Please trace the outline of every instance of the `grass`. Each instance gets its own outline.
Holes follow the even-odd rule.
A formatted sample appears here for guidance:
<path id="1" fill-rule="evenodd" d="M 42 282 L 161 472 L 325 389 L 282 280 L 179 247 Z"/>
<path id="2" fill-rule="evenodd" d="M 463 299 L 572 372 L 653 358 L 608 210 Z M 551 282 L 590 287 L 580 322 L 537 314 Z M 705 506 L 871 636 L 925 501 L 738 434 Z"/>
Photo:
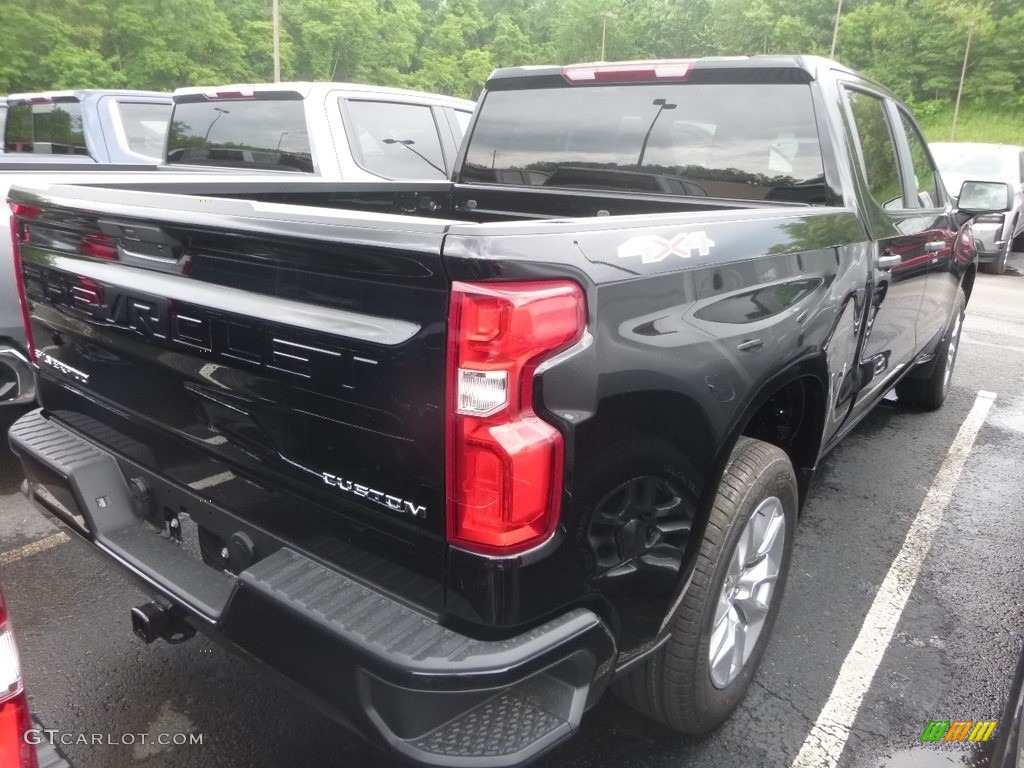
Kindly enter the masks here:
<path id="1" fill-rule="evenodd" d="M 967 107 L 962 106 L 958 119 L 955 141 L 1009 144 L 1024 146 L 1024 109 L 1015 106 L 1009 109 L 999 106 L 971 105 Z M 915 114 L 929 142 L 947 142 L 951 140 L 951 134 L 953 107 L 937 109 L 928 109 L 931 105 L 925 105 L 923 109 L 916 110 Z"/>

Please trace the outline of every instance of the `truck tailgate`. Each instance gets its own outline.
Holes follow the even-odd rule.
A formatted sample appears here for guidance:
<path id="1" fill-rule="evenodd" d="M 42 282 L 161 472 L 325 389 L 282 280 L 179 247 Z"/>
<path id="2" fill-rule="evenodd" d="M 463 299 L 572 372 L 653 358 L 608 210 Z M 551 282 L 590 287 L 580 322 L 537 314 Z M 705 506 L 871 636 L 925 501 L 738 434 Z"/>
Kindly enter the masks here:
<path id="1" fill-rule="evenodd" d="M 19 191 L 20 252 L 39 368 L 40 400 L 48 415 L 119 456 L 173 482 L 279 542 L 359 572 L 428 608 L 441 608 L 445 534 L 444 451 L 445 324 L 449 287 L 439 256 L 447 222 L 234 200 L 134 192 L 130 207 L 112 190 L 52 190 L 45 193 Z M 145 487 L 136 502 L 158 521 L 188 511 L 173 496 Z M 231 532 L 215 519 L 190 513 L 191 520 L 210 520 L 198 542 L 214 565 Z"/>

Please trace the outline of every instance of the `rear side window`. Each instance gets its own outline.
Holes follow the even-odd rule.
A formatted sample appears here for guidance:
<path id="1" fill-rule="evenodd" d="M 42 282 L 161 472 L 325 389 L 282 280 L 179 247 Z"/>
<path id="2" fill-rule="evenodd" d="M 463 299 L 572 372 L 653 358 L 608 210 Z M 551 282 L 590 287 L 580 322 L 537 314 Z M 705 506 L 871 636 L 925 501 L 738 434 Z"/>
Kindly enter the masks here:
<path id="1" fill-rule="evenodd" d="M 356 163 L 364 170 L 387 179 L 442 179 L 447 178 L 439 135 L 432 111 L 428 106 L 365 100 L 343 100 L 342 108 L 347 114 L 349 143 Z"/>
<path id="2" fill-rule="evenodd" d="M 130 150 L 159 161 L 163 158 L 172 105 L 135 102 L 118 102 L 118 110 Z"/>
<path id="3" fill-rule="evenodd" d="M 24 104 L 11 106 L 8 111 L 4 144 L 5 152 L 20 153 L 68 155 L 88 155 L 82 124 L 81 107 L 78 102 L 60 102 L 41 104 Z"/>
<path id="4" fill-rule="evenodd" d="M 472 113 L 457 109 L 453 111 L 460 130 L 460 136 L 465 136 L 472 117 Z"/>
<path id="5" fill-rule="evenodd" d="M 861 150 L 863 171 L 872 197 L 886 209 L 903 209 L 902 190 L 897 155 L 882 99 L 860 91 L 847 90 L 848 100 Z"/>
<path id="6" fill-rule="evenodd" d="M 907 114 L 900 110 L 900 117 L 905 131 L 914 173 L 916 199 L 910 201 L 910 208 L 936 208 L 941 206 L 943 201 L 939 193 L 936 179 L 938 174 L 925 148 L 925 143 L 912 120 Z"/>
<path id="7" fill-rule="evenodd" d="M 827 192 L 810 87 L 804 83 L 669 83 L 490 91 L 473 130 L 461 181 L 469 182 L 617 190 L 665 194 L 824 204 Z"/>
<path id="8" fill-rule="evenodd" d="M 251 101 L 221 100 L 175 103 L 168 135 L 168 150 L 166 160 L 168 164 L 208 165 L 292 171 L 312 173 L 314 169 L 302 100 L 261 99 Z"/>

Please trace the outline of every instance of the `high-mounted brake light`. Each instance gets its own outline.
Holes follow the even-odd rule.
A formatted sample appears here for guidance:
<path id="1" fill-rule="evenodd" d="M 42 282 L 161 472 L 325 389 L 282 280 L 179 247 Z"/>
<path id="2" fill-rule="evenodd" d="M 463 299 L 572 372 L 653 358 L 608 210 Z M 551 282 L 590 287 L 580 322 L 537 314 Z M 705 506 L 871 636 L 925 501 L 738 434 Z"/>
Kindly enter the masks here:
<path id="1" fill-rule="evenodd" d="M 212 90 L 203 92 L 204 97 L 209 100 L 228 99 L 253 99 L 256 92 L 252 89 L 236 89 L 234 90 Z"/>
<path id="2" fill-rule="evenodd" d="M 574 84 L 589 83 L 678 81 L 687 80 L 694 62 L 690 60 L 665 60 L 663 61 L 643 61 L 609 64 L 599 63 L 564 66 L 561 73 L 567 81 Z"/>
<path id="3" fill-rule="evenodd" d="M 7 615 L 3 594 L 0 591 L 0 766 L 7 768 L 38 768 L 35 749 L 25 739 L 26 731 L 32 728 L 26 697 L 22 686 L 19 659 Z"/>
<path id="4" fill-rule="evenodd" d="M 24 281 L 20 245 L 30 241 L 30 231 L 27 222 L 22 220 L 38 217 L 42 212 L 41 208 L 8 200 L 12 213 L 10 218 L 11 236 L 16 286 L 22 311 L 23 321 L 30 360 L 36 363 L 36 351 L 31 326 L 30 315 Z"/>
<path id="5" fill-rule="evenodd" d="M 448 431 L 446 461 L 448 487 L 447 532 L 449 543 L 486 554 L 511 555 L 534 546 L 553 534 L 559 515 L 564 448 L 561 433 L 533 411 L 534 375 L 539 364 L 579 340 L 586 325 L 584 293 L 577 284 L 565 281 L 492 284 L 454 283 L 450 307 L 448 357 Z"/>

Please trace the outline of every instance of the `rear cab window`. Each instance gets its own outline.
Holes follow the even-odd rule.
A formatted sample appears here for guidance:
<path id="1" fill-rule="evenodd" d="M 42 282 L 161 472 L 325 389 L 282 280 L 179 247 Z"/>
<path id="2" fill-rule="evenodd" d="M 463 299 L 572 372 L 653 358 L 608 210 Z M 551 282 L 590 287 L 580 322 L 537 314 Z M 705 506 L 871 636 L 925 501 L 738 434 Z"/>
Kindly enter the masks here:
<path id="1" fill-rule="evenodd" d="M 117 105 L 118 116 L 123 127 L 128 146 L 131 151 L 154 159 L 159 162 L 163 160 L 172 105 L 166 104 L 125 101 L 118 100 Z"/>
<path id="2" fill-rule="evenodd" d="M 432 107 L 425 105 L 389 102 L 365 99 L 342 98 L 339 102 L 347 127 L 346 132 L 354 160 L 361 169 L 386 179 L 444 179 L 448 177 L 440 138 Z"/>
<path id="3" fill-rule="evenodd" d="M 41 96 L 39 103 L 27 102 L 9 104 L 6 124 L 4 128 L 4 150 L 9 153 L 43 154 L 48 155 L 88 155 L 82 123 L 81 104 L 73 97 L 43 101 Z"/>
<path id="4" fill-rule="evenodd" d="M 166 163 L 172 164 L 220 166 L 313 173 L 314 166 L 307 128 L 304 103 L 298 95 L 282 97 L 272 93 L 262 93 L 252 100 L 208 99 L 201 95 L 184 101 L 176 100 L 168 133 Z"/>
<path id="5" fill-rule="evenodd" d="M 871 196 L 880 206 L 888 211 L 934 210 L 942 208 L 946 202 L 946 196 L 939 180 L 939 173 L 919 129 L 903 107 L 880 95 L 847 84 L 843 89 L 853 126 L 861 169 Z M 901 166 L 901 155 L 905 160 L 906 166 Z"/>
<path id="6" fill-rule="evenodd" d="M 605 189 L 666 194 L 787 202 L 826 203 L 828 195 L 811 90 L 807 83 L 724 83 L 606 84 L 597 96 L 591 87 L 554 87 L 543 89 L 489 91 L 472 134 L 460 181 L 476 183 Z"/>
<path id="7" fill-rule="evenodd" d="M 904 209 L 903 193 L 895 142 L 887 119 L 885 101 L 879 96 L 847 87 L 846 95 L 853 121 L 858 142 L 862 169 L 872 198 L 882 207 L 889 210 Z"/>

